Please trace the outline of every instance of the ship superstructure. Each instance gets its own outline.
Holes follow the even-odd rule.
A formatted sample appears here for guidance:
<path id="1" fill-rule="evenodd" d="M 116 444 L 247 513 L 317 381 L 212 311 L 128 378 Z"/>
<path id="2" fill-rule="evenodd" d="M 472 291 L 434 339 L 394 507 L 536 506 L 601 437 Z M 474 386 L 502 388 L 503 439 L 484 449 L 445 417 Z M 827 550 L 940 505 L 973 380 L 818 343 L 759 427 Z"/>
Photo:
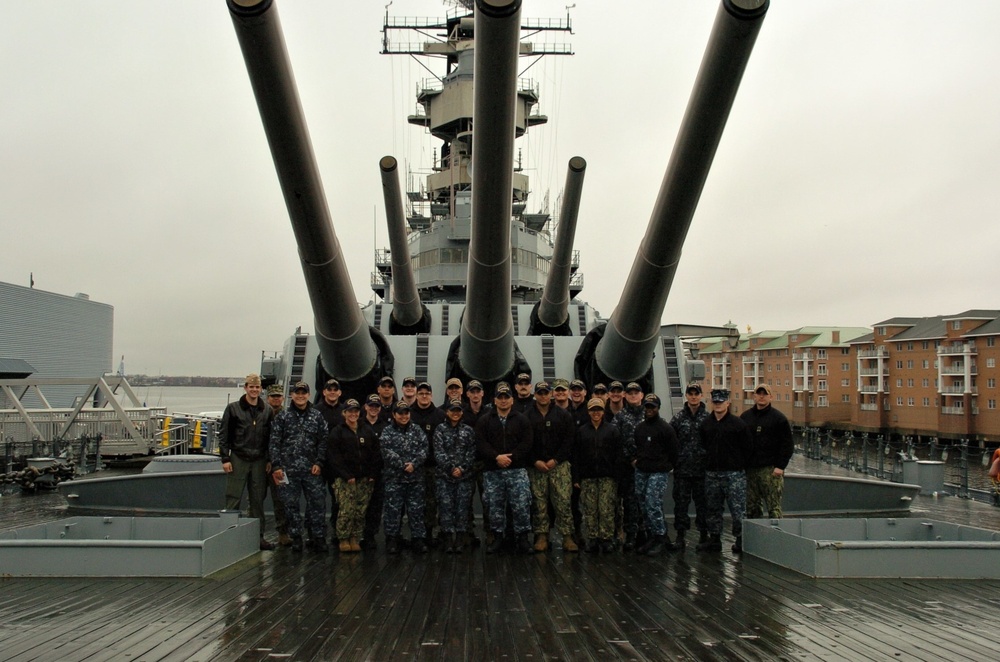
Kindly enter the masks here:
<path id="1" fill-rule="evenodd" d="M 412 376 L 441 388 L 449 377 L 481 380 L 489 393 L 494 385 L 526 371 L 533 379 L 578 378 L 587 384 L 636 381 L 674 407 L 681 403 L 684 382 L 702 377 L 704 366 L 685 357 L 684 338 L 693 335 L 725 335 L 725 329 L 661 325 L 661 319 L 685 237 L 767 6 L 766 0 L 723 0 L 692 96 L 647 227 L 617 306 L 606 321 L 578 297 L 584 285 L 573 243 L 587 162 L 581 157 L 570 158 L 558 213 L 536 200 L 515 148 L 518 138 L 548 122 L 538 107 L 540 89 L 524 75 L 528 57 L 572 54 L 567 44 L 530 41 L 540 33 L 570 34 L 571 19 L 522 20 L 520 0 L 463 0 L 442 19 L 384 18 L 382 53 L 439 59 L 444 66 L 417 87 L 417 110 L 407 120 L 440 141 L 430 172 L 421 183 L 410 177 L 404 195 L 397 159 L 390 155 L 379 159 L 390 247 L 377 252 L 371 286 L 381 300 L 359 309 L 323 192 L 273 0 L 228 0 L 290 217 L 315 318 L 315 334 L 295 333 L 278 356 L 263 359 L 262 374 L 268 381 L 289 384 L 303 379 L 317 386 L 333 375 L 349 396 L 365 397 L 383 376 Z"/>

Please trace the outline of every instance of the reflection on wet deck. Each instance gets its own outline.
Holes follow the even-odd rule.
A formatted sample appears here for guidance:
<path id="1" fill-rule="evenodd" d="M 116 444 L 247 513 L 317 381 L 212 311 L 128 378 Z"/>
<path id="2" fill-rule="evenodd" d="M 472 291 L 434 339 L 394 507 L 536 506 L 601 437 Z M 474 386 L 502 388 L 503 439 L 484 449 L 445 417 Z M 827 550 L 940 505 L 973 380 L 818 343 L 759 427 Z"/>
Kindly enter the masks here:
<path id="1" fill-rule="evenodd" d="M 286 550 L 260 554 L 205 579 L 0 579 L 0 649 L 4 660 L 161 659 L 441 659 L 633 659 L 774 660 L 778 659 L 925 660 L 992 659 L 1000 644 L 1000 581 L 906 580 L 814 580 L 751 558 L 739 560 L 727 550 L 722 555 L 674 554 L 652 559 L 627 555 L 582 555 L 488 556 L 481 551 L 463 555 L 387 556 L 381 551 L 357 556 L 294 554 Z M 913 506 L 918 515 L 1000 530 L 1000 509 L 951 497 L 918 497 Z M 63 515 L 57 494 L 31 498 L 0 498 L 0 530 Z M 796 457 L 796 469 L 819 473 L 818 468 Z"/>

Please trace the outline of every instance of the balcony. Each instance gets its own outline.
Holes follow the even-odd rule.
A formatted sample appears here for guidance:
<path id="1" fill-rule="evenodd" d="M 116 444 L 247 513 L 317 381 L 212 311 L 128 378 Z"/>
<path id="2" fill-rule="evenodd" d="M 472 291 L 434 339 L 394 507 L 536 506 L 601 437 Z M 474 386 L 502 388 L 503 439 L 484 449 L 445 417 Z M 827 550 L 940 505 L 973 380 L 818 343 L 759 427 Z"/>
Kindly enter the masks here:
<path id="1" fill-rule="evenodd" d="M 805 351 L 807 352 L 797 353 L 793 354 L 793 361 L 810 361 L 815 360 L 811 352 Z"/>
<path id="2" fill-rule="evenodd" d="M 971 343 L 967 343 L 959 346 L 941 346 L 937 348 L 937 354 L 940 355 L 968 354 L 973 355 L 977 354 L 975 345 Z"/>
<path id="3" fill-rule="evenodd" d="M 965 407 L 946 407 L 941 407 L 941 413 L 945 415 L 965 415 Z"/>
<path id="4" fill-rule="evenodd" d="M 759 353 L 755 352 L 743 356 L 741 360 L 743 364 L 751 364 L 760 363 L 761 361 Z"/>
<path id="5" fill-rule="evenodd" d="M 871 376 L 875 377 L 882 376 L 888 377 L 890 373 L 888 366 L 884 366 L 881 370 L 877 368 L 863 368 L 859 370 L 859 375 L 864 376 Z"/>
<path id="6" fill-rule="evenodd" d="M 865 350 L 859 350 L 857 354 L 858 358 L 882 358 L 889 359 L 889 352 L 883 345 L 875 349 Z"/>
<path id="7" fill-rule="evenodd" d="M 961 365 L 956 367 L 950 366 L 942 366 L 940 369 L 940 374 L 945 375 L 957 375 L 962 376 L 966 374 L 966 367 Z M 968 375 L 977 375 L 977 364 L 972 364 L 968 370 Z"/>
<path id="8" fill-rule="evenodd" d="M 863 403 L 859 406 L 861 411 L 878 411 L 878 407 L 877 403 Z"/>
<path id="9" fill-rule="evenodd" d="M 868 385 L 861 385 L 858 390 L 863 393 L 876 393 L 880 392 L 880 387 L 877 385 L 866 384 Z M 888 393 L 888 390 L 884 391 Z"/>
<path id="10" fill-rule="evenodd" d="M 943 387 L 939 389 L 939 393 L 949 395 L 960 395 L 969 394 L 978 395 L 978 388 L 973 386 L 967 389 L 964 385 L 954 385 L 952 386 Z"/>

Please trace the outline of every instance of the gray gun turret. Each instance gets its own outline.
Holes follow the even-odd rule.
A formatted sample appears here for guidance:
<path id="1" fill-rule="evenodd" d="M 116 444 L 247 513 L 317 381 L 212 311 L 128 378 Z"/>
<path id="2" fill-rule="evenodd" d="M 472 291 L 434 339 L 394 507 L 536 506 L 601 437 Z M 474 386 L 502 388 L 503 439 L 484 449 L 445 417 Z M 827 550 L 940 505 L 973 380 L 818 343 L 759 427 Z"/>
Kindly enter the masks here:
<path id="1" fill-rule="evenodd" d="M 511 222 L 515 130 L 517 103 L 517 71 L 520 42 L 520 18 L 521 0 L 477 0 L 475 14 L 475 44 L 474 79 L 489 84 L 477 84 L 474 89 L 474 115 L 472 147 L 472 235 L 470 244 L 466 308 L 460 333 L 459 366 L 463 373 L 483 381 L 496 381 L 513 373 L 515 358 L 514 330 L 511 309 Z"/>
<path id="2" fill-rule="evenodd" d="M 379 162 L 385 205 L 390 248 L 392 283 L 391 299 L 393 306 L 390 318 L 390 330 L 393 334 L 408 335 L 427 333 L 430 327 L 430 314 L 420 300 L 414 278 L 406 235 L 406 220 L 402 200 L 396 159 L 391 156 L 385 156 Z"/>
<path id="3" fill-rule="evenodd" d="M 681 254 L 681 250 L 749 57 L 769 4 L 767 0 L 722 0 L 688 106 L 646 231 L 618 304 L 606 326 L 592 331 L 577 357 L 577 369 L 589 383 L 616 379 L 622 381 L 644 379 L 649 371 L 653 353 L 660 336 L 660 321 Z"/>
<path id="4" fill-rule="evenodd" d="M 272 0 L 226 0 L 244 58 L 294 233 L 315 320 L 315 328 L 323 371 L 343 381 L 345 392 L 366 394 L 383 371 L 391 370 L 392 356 L 387 346 L 367 324 L 360 311 L 339 243 L 333 229 L 327 204 L 286 49 L 276 8 Z"/>
<path id="5" fill-rule="evenodd" d="M 533 335 L 547 334 L 564 336 L 571 335 L 569 319 L 570 286 L 573 262 L 573 248 L 586 166 L 586 161 L 580 156 L 570 158 L 559 221 L 558 231 L 548 274 L 541 299 L 532 311 L 529 333 Z"/>

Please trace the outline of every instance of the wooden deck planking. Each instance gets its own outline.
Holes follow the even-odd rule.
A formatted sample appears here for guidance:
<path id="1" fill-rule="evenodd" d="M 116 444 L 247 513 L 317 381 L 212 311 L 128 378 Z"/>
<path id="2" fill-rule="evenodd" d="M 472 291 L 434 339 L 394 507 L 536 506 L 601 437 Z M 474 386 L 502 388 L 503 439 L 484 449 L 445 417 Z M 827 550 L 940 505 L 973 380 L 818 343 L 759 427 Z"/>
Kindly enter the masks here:
<path id="1" fill-rule="evenodd" d="M 287 550 L 259 555 L 205 579 L 0 578 L 0 656 L 5 660 L 210 660 L 262 660 L 274 656 L 305 660 L 415 658 L 422 660 L 478 659 L 777 660 L 987 659 L 1000 645 L 1000 580 L 815 580 L 755 559 L 736 560 L 727 550 L 721 555 L 673 554 L 654 559 L 625 555 L 548 554 L 525 557 L 473 553 L 386 556 L 384 551 L 359 555 L 296 555 Z M 917 497 L 911 515 L 1000 530 L 1000 509 L 952 497 Z M 67 516 L 56 495 L 0 498 L 0 531 Z"/>

